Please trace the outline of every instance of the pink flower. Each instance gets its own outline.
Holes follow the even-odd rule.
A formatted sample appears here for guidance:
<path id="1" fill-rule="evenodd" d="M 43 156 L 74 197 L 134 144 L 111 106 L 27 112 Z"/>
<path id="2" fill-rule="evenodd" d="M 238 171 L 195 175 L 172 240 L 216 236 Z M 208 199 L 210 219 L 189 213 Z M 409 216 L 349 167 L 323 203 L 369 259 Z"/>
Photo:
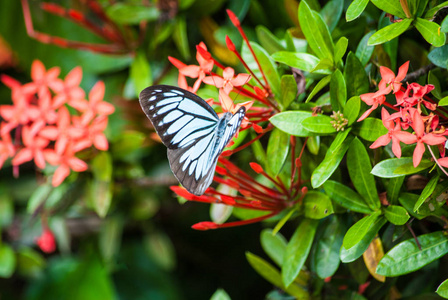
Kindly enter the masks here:
<path id="1" fill-rule="evenodd" d="M 71 106 L 79 110 L 79 107 L 76 105 L 80 102 L 78 100 L 84 99 L 85 93 L 83 89 L 79 86 L 81 82 L 82 78 L 82 71 L 81 67 L 76 67 L 70 71 L 65 78 L 65 80 L 59 80 L 53 84 L 53 89 L 56 95 L 53 99 L 52 107 L 55 109 L 59 108 L 63 104 L 67 103 Z"/>
<path id="2" fill-rule="evenodd" d="M 436 145 L 444 143 L 447 139 L 443 136 L 432 133 L 425 133 L 424 129 L 424 122 L 418 110 L 414 111 L 412 127 L 414 129 L 417 141 L 417 144 L 413 156 L 413 164 L 415 168 L 420 162 L 425 151 L 425 144 L 430 145 Z"/>
<path id="3" fill-rule="evenodd" d="M 36 239 L 36 243 L 43 252 L 47 253 L 51 253 L 55 251 L 56 249 L 56 245 L 55 238 L 51 230 L 47 227 L 45 227 L 41 235 L 41 236 Z"/>
<path id="4" fill-rule="evenodd" d="M 409 65 L 409 61 L 408 61 L 402 65 L 399 69 L 397 76 L 388 68 L 383 66 L 380 67 L 380 71 L 382 79 L 379 84 L 378 86 L 380 90 L 387 94 L 391 91 L 395 93 L 400 90 L 402 84 L 401 82 L 405 77 L 407 73 Z"/>
<path id="5" fill-rule="evenodd" d="M 374 93 L 369 93 L 363 94 L 360 96 L 361 100 L 365 102 L 366 104 L 371 106 L 357 121 L 359 122 L 363 120 L 369 116 L 371 112 L 375 110 L 378 106 L 383 104 L 386 99 L 385 96 L 384 91 L 380 90 Z"/>
<path id="6" fill-rule="evenodd" d="M 392 150 L 394 154 L 397 158 L 401 158 L 401 152 L 400 141 L 406 144 L 414 144 L 417 140 L 416 136 L 408 132 L 401 130 L 401 125 L 399 119 L 394 127 L 394 121 L 388 121 L 390 116 L 386 109 L 382 107 L 382 120 L 383 124 L 389 131 L 387 134 L 380 137 L 369 147 L 373 149 L 389 144 L 392 139 Z"/>
<path id="7" fill-rule="evenodd" d="M 78 106 L 79 110 L 83 112 L 81 124 L 85 125 L 92 121 L 97 115 L 108 115 L 112 114 L 115 110 L 114 106 L 107 102 L 103 101 L 105 90 L 105 86 L 103 81 L 98 81 L 94 86 L 89 93 L 89 100 L 88 102 L 84 100 L 79 100 Z"/>
<path id="8" fill-rule="evenodd" d="M 19 151 L 12 160 L 12 164 L 16 166 L 32 160 L 33 158 L 37 167 L 41 169 L 45 168 L 44 150 L 47 146 L 49 144 L 49 140 L 44 138 L 37 135 L 38 131 L 45 125 L 42 123 L 34 123 L 34 126 L 24 126 L 22 129 L 22 140 L 25 147 Z"/>
<path id="9" fill-rule="evenodd" d="M 50 68 L 47 72 L 42 62 L 38 60 L 34 60 L 31 67 L 31 77 L 33 82 L 25 84 L 24 87 L 31 89 L 33 93 L 37 93 L 40 97 L 40 95 L 45 92 L 49 92 L 48 88 L 52 88 L 57 84 L 60 79 L 58 78 L 60 71 L 60 67 L 56 67 Z"/>
<path id="10" fill-rule="evenodd" d="M 9 134 L 6 134 L 1 137 L 0 142 L 0 168 L 1 168 L 6 160 L 11 157 L 14 156 L 15 152 L 14 146 L 12 143 L 11 138 Z"/>
<path id="11" fill-rule="evenodd" d="M 223 77 L 212 75 L 214 76 L 209 76 L 205 77 L 202 81 L 207 84 L 214 85 L 219 88 L 222 88 L 227 95 L 232 91 L 234 86 L 241 86 L 248 82 L 251 76 L 248 74 L 239 74 L 234 78 L 234 68 L 228 67 L 223 70 Z"/>

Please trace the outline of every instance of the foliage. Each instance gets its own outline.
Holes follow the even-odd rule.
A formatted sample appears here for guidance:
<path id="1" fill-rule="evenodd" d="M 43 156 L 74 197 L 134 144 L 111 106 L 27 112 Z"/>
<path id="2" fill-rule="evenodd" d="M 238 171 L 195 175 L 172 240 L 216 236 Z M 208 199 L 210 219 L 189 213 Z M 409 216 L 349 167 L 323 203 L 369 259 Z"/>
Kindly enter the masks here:
<path id="1" fill-rule="evenodd" d="M 448 157 L 446 153 L 448 106 L 447 79 L 446 2 L 436 1 L 337 0 L 323 1 L 218 1 L 66 1 L 56 4 L 21 0 L 0 3 L 0 62 L 1 66 L 0 143 L 0 227 L 3 233 L 0 253 L 1 296 L 17 299 L 130 299 L 143 298 L 160 299 L 205 298 L 217 299 L 246 298 L 248 293 L 270 299 L 328 299 L 338 297 L 363 299 L 448 297 L 445 255 L 448 251 L 447 222 Z M 247 113 L 238 134 L 220 156 L 213 183 L 202 196 L 189 194 L 171 175 L 159 137 L 149 125 L 136 101 L 141 90 L 152 84 L 173 84 L 202 96 L 218 113 L 235 112 L 243 105 Z M 218 240 L 225 241 L 217 254 L 222 261 L 205 279 L 198 280 L 211 265 L 206 249 Z M 172 202 L 173 191 L 181 202 L 210 203 L 210 222 L 194 203 L 181 205 Z M 231 282 L 210 279 L 220 275 L 232 278 Z M 23 14 L 25 22 L 18 27 L 16 19 Z M 25 288 L 21 291 L 14 288 L 18 279 Z M 248 277 L 259 280 L 255 289 Z M 246 266 L 237 260 L 245 254 Z M 203 280 L 211 282 L 204 292 Z M 196 248 L 188 245 L 198 239 Z M 252 243 L 259 232 L 259 241 Z"/>

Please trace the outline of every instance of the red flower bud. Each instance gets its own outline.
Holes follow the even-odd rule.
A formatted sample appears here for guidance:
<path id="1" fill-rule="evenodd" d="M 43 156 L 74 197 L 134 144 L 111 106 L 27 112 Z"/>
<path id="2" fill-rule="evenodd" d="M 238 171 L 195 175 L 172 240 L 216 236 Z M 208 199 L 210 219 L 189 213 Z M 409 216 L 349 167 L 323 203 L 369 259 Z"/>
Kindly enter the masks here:
<path id="1" fill-rule="evenodd" d="M 250 166 L 256 173 L 261 174 L 259 173 L 264 173 L 264 171 L 262 167 L 260 167 L 262 166 L 256 163 L 252 162 L 251 161 Z"/>
<path id="2" fill-rule="evenodd" d="M 197 230 L 201 230 L 206 231 L 204 230 L 214 229 L 218 228 L 218 225 L 216 223 L 208 221 L 204 221 L 206 222 L 200 222 L 193 225 L 192 224 L 192 228 Z"/>
<path id="3" fill-rule="evenodd" d="M 47 228 L 46 227 L 43 231 L 41 236 L 36 239 L 36 243 L 43 252 L 47 253 L 51 253 L 55 251 L 56 249 L 56 245 L 54 236 L 51 230 Z"/>

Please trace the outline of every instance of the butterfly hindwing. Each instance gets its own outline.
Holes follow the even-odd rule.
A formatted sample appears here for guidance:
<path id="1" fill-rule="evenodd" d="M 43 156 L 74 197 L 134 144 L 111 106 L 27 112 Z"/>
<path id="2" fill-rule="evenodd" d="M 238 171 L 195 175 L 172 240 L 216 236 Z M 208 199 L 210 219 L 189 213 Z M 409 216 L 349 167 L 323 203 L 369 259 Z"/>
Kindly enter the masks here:
<path id="1" fill-rule="evenodd" d="M 210 106 L 199 97 L 185 90 L 169 86 L 152 86 L 140 92 L 140 103 L 144 111 L 154 126 L 162 141 L 168 149 L 168 157 L 171 169 L 178 180 L 189 192 L 198 195 L 202 195 L 211 183 L 219 156 L 237 131 L 245 114 L 244 106 L 234 115 L 227 113 L 220 119 Z"/>

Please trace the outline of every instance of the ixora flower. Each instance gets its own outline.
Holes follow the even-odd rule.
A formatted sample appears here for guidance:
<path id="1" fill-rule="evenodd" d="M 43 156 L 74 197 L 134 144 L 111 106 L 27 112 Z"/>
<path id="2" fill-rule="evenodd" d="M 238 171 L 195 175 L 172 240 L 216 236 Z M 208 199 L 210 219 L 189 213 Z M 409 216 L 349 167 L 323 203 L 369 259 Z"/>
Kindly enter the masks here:
<path id="1" fill-rule="evenodd" d="M 82 71 L 80 67 L 74 68 L 63 80 L 58 77 L 60 72 L 58 66 L 47 70 L 41 62 L 37 60 L 32 63 L 31 72 L 32 82 L 23 85 L 9 76 L 1 75 L 0 80 L 12 90 L 12 105 L 0 105 L 0 115 L 3 119 L 0 125 L 1 138 L 0 143 L 0 168 L 6 159 L 12 158 L 12 162 L 14 174 L 18 176 L 18 167 L 26 162 L 33 161 L 39 169 L 44 169 L 48 163 L 57 167 L 52 179 L 53 186 L 59 186 L 72 171 L 77 172 L 87 171 L 88 167 L 87 163 L 76 157 L 77 153 L 92 146 L 100 150 L 108 150 L 108 143 L 104 133 L 108 120 L 108 115 L 112 114 L 115 109 L 113 105 L 104 101 L 105 85 L 100 81 L 94 85 L 88 95 L 88 101 L 85 97 L 85 92 L 79 87 L 82 77 Z"/>
<path id="2" fill-rule="evenodd" d="M 44 226 L 42 234 L 37 238 L 35 242 L 42 251 L 46 253 L 51 253 L 55 251 L 56 249 L 56 243 L 55 238 L 53 233 L 48 227 Z"/>

